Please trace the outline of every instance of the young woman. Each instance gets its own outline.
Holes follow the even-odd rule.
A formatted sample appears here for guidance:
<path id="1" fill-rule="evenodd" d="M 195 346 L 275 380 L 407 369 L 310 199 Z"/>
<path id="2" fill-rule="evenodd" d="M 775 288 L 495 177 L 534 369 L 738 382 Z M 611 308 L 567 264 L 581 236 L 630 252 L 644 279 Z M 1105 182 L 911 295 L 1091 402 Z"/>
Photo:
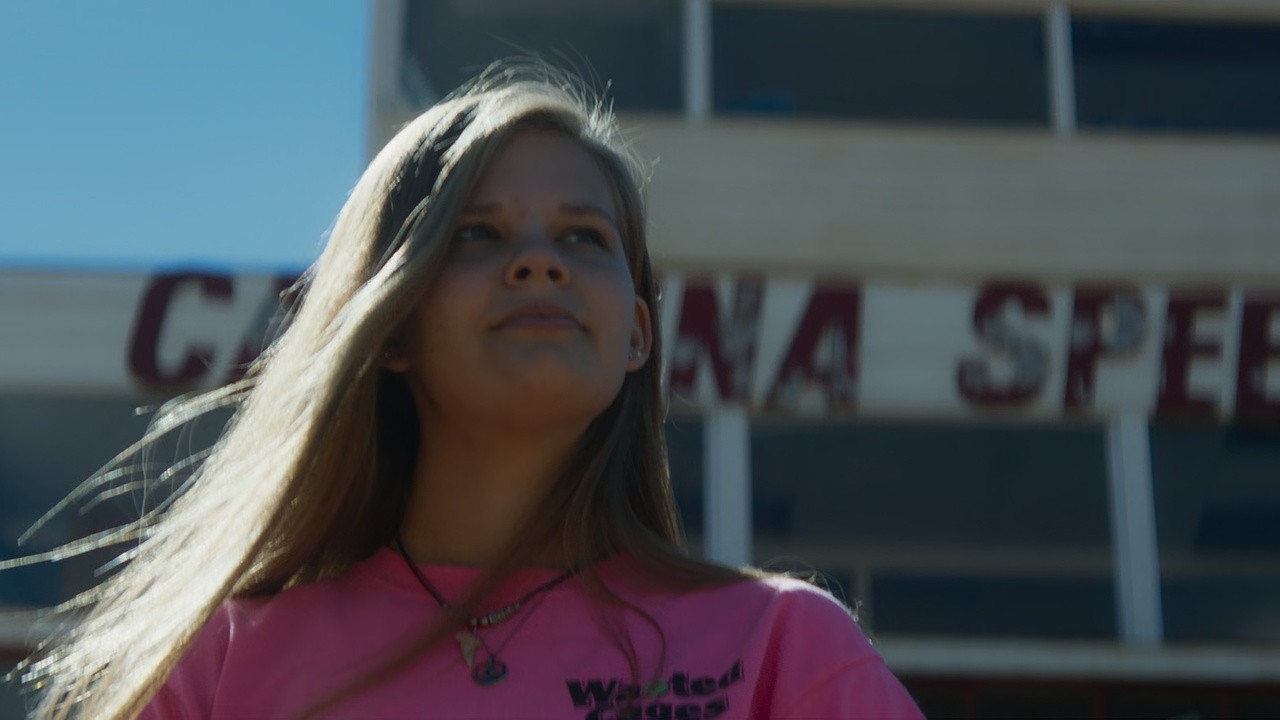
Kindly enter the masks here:
<path id="1" fill-rule="evenodd" d="M 238 412 L 212 453 L 173 501 L 144 516 L 127 566 L 94 595 L 92 612 L 53 653 L 30 668 L 44 690 L 40 715 L 95 718 L 502 717 L 661 718 L 918 717 L 918 711 L 841 604 L 803 582 L 695 561 L 685 554 L 666 467 L 656 288 L 646 248 L 641 166 L 632 159 L 607 111 L 579 101 L 566 82 L 509 75 L 477 82 L 408 124 L 374 160 L 347 201 L 287 328 L 241 384 L 177 405 L 158 421 L 153 436 L 214 407 L 235 404 Z"/>

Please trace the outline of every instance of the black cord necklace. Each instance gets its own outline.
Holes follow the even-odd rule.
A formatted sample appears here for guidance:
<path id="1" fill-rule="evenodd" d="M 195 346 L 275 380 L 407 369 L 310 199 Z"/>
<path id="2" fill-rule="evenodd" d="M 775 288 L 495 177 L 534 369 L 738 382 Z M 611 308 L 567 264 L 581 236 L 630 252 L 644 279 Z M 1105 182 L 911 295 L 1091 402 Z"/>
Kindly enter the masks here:
<path id="1" fill-rule="evenodd" d="M 477 684 L 484 686 L 492 685 L 502 680 L 507 674 L 507 667 L 481 636 L 479 631 L 499 625 L 512 617 L 531 600 L 549 591 L 574 575 L 575 571 L 570 570 L 527 592 L 512 603 L 485 615 L 466 618 L 461 624 L 462 629 L 454 636 L 458 641 L 463 659 L 471 670 L 472 679 Z M 408 554 L 401 538 L 396 537 L 396 546 L 407 565 L 424 590 L 449 614 L 456 614 L 457 609 L 446 601 L 443 597 L 426 579 Z M 475 651 L 482 647 L 487 657 L 485 661 L 477 665 L 474 661 Z M 498 648 L 500 652 L 505 642 Z"/>

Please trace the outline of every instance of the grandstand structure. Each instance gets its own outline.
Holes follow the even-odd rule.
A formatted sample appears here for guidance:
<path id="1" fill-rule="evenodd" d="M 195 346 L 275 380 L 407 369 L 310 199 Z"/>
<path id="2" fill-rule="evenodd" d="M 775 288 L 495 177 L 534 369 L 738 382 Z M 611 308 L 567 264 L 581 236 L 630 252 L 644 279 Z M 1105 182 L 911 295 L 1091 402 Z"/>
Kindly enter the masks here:
<path id="1" fill-rule="evenodd" d="M 651 246 L 661 275 L 673 477 L 695 551 L 722 562 L 811 570 L 857 608 L 881 651 L 931 717 L 1263 717 L 1280 715 L 1280 2 L 1260 0 L 376 0 L 373 9 L 369 104 L 370 155 L 406 120 L 497 58 L 532 53 L 575 70 L 606 91 L 642 156 L 655 160 L 649 193 Z M 56 273 L 0 269 L 0 336 L 13 340 L 0 357 L 0 549 L 9 557 L 24 526 L 142 430 L 129 408 L 231 380 L 258 350 L 279 293 L 298 273 L 170 268 L 138 273 Z M 60 599 L 93 571 L 75 564 L 0 575 L 0 604 L 9 609 L 0 643 L 16 653 L 27 636 L 24 609 Z M 53 523 L 35 549 L 95 528 L 94 512 Z"/>
<path id="2" fill-rule="evenodd" d="M 553 1 L 533 3 L 480 1 L 377 4 L 370 99 L 370 151 L 405 120 L 496 58 L 528 52 L 575 69 L 605 88 L 644 156 L 657 160 L 650 189 L 651 243 L 662 277 L 672 408 L 672 470 L 700 550 L 718 561 L 812 565 L 856 601 L 886 656 L 931 713 L 941 716 L 1257 716 L 1280 706 L 1280 149 L 1280 5 L 1266 1 L 820 0 Z"/>

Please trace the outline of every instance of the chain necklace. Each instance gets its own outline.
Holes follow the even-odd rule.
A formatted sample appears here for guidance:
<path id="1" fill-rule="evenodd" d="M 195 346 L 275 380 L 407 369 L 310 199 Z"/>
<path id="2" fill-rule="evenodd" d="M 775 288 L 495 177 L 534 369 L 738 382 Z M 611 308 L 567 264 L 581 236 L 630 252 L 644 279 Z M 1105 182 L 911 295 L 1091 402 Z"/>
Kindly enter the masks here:
<path id="1" fill-rule="evenodd" d="M 531 600 L 548 592 L 574 575 L 574 571 L 570 570 L 532 589 L 510 604 L 484 615 L 467 618 L 461 622 L 462 629 L 455 634 L 464 661 L 471 670 L 472 679 L 476 684 L 484 686 L 496 684 L 507 675 L 507 667 L 481 636 L 479 631 L 497 626 L 512 617 Z M 423 588 L 447 614 L 456 614 L 457 608 L 448 603 L 440 593 L 430 584 L 410 557 L 401 538 L 397 536 L 396 547 L 416 579 Z M 482 648 L 488 658 L 479 664 L 474 663 L 476 650 Z M 497 650 L 502 651 L 505 641 Z"/>

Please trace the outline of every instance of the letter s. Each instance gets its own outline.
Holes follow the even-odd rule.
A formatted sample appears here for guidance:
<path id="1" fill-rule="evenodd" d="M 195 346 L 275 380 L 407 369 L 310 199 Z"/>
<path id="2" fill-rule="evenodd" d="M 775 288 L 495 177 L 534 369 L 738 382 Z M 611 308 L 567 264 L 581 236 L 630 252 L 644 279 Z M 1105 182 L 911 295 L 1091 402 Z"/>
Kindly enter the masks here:
<path id="1" fill-rule="evenodd" d="M 1006 321 L 1003 315 L 1006 307 L 1013 304 L 1027 316 L 1048 316 L 1049 302 L 1042 289 L 1034 285 L 1018 283 L 992 283 L 983 288 L 974 306 L 973 323 L 975 331 L 986 344 L 1010 356 L 1014 372 L 1008 382 L 999 385 L 992 377 L 988 363 L 982 358 L 964 358 L 957 368 L 957 386 L 961 395 L 972 404 L 986 407 L 1018 405 L 1025 403 L 1041 391 L 1047 376 L 1048 353 L 1044 347 L 1033 338 L 1019 332 Z"/>

